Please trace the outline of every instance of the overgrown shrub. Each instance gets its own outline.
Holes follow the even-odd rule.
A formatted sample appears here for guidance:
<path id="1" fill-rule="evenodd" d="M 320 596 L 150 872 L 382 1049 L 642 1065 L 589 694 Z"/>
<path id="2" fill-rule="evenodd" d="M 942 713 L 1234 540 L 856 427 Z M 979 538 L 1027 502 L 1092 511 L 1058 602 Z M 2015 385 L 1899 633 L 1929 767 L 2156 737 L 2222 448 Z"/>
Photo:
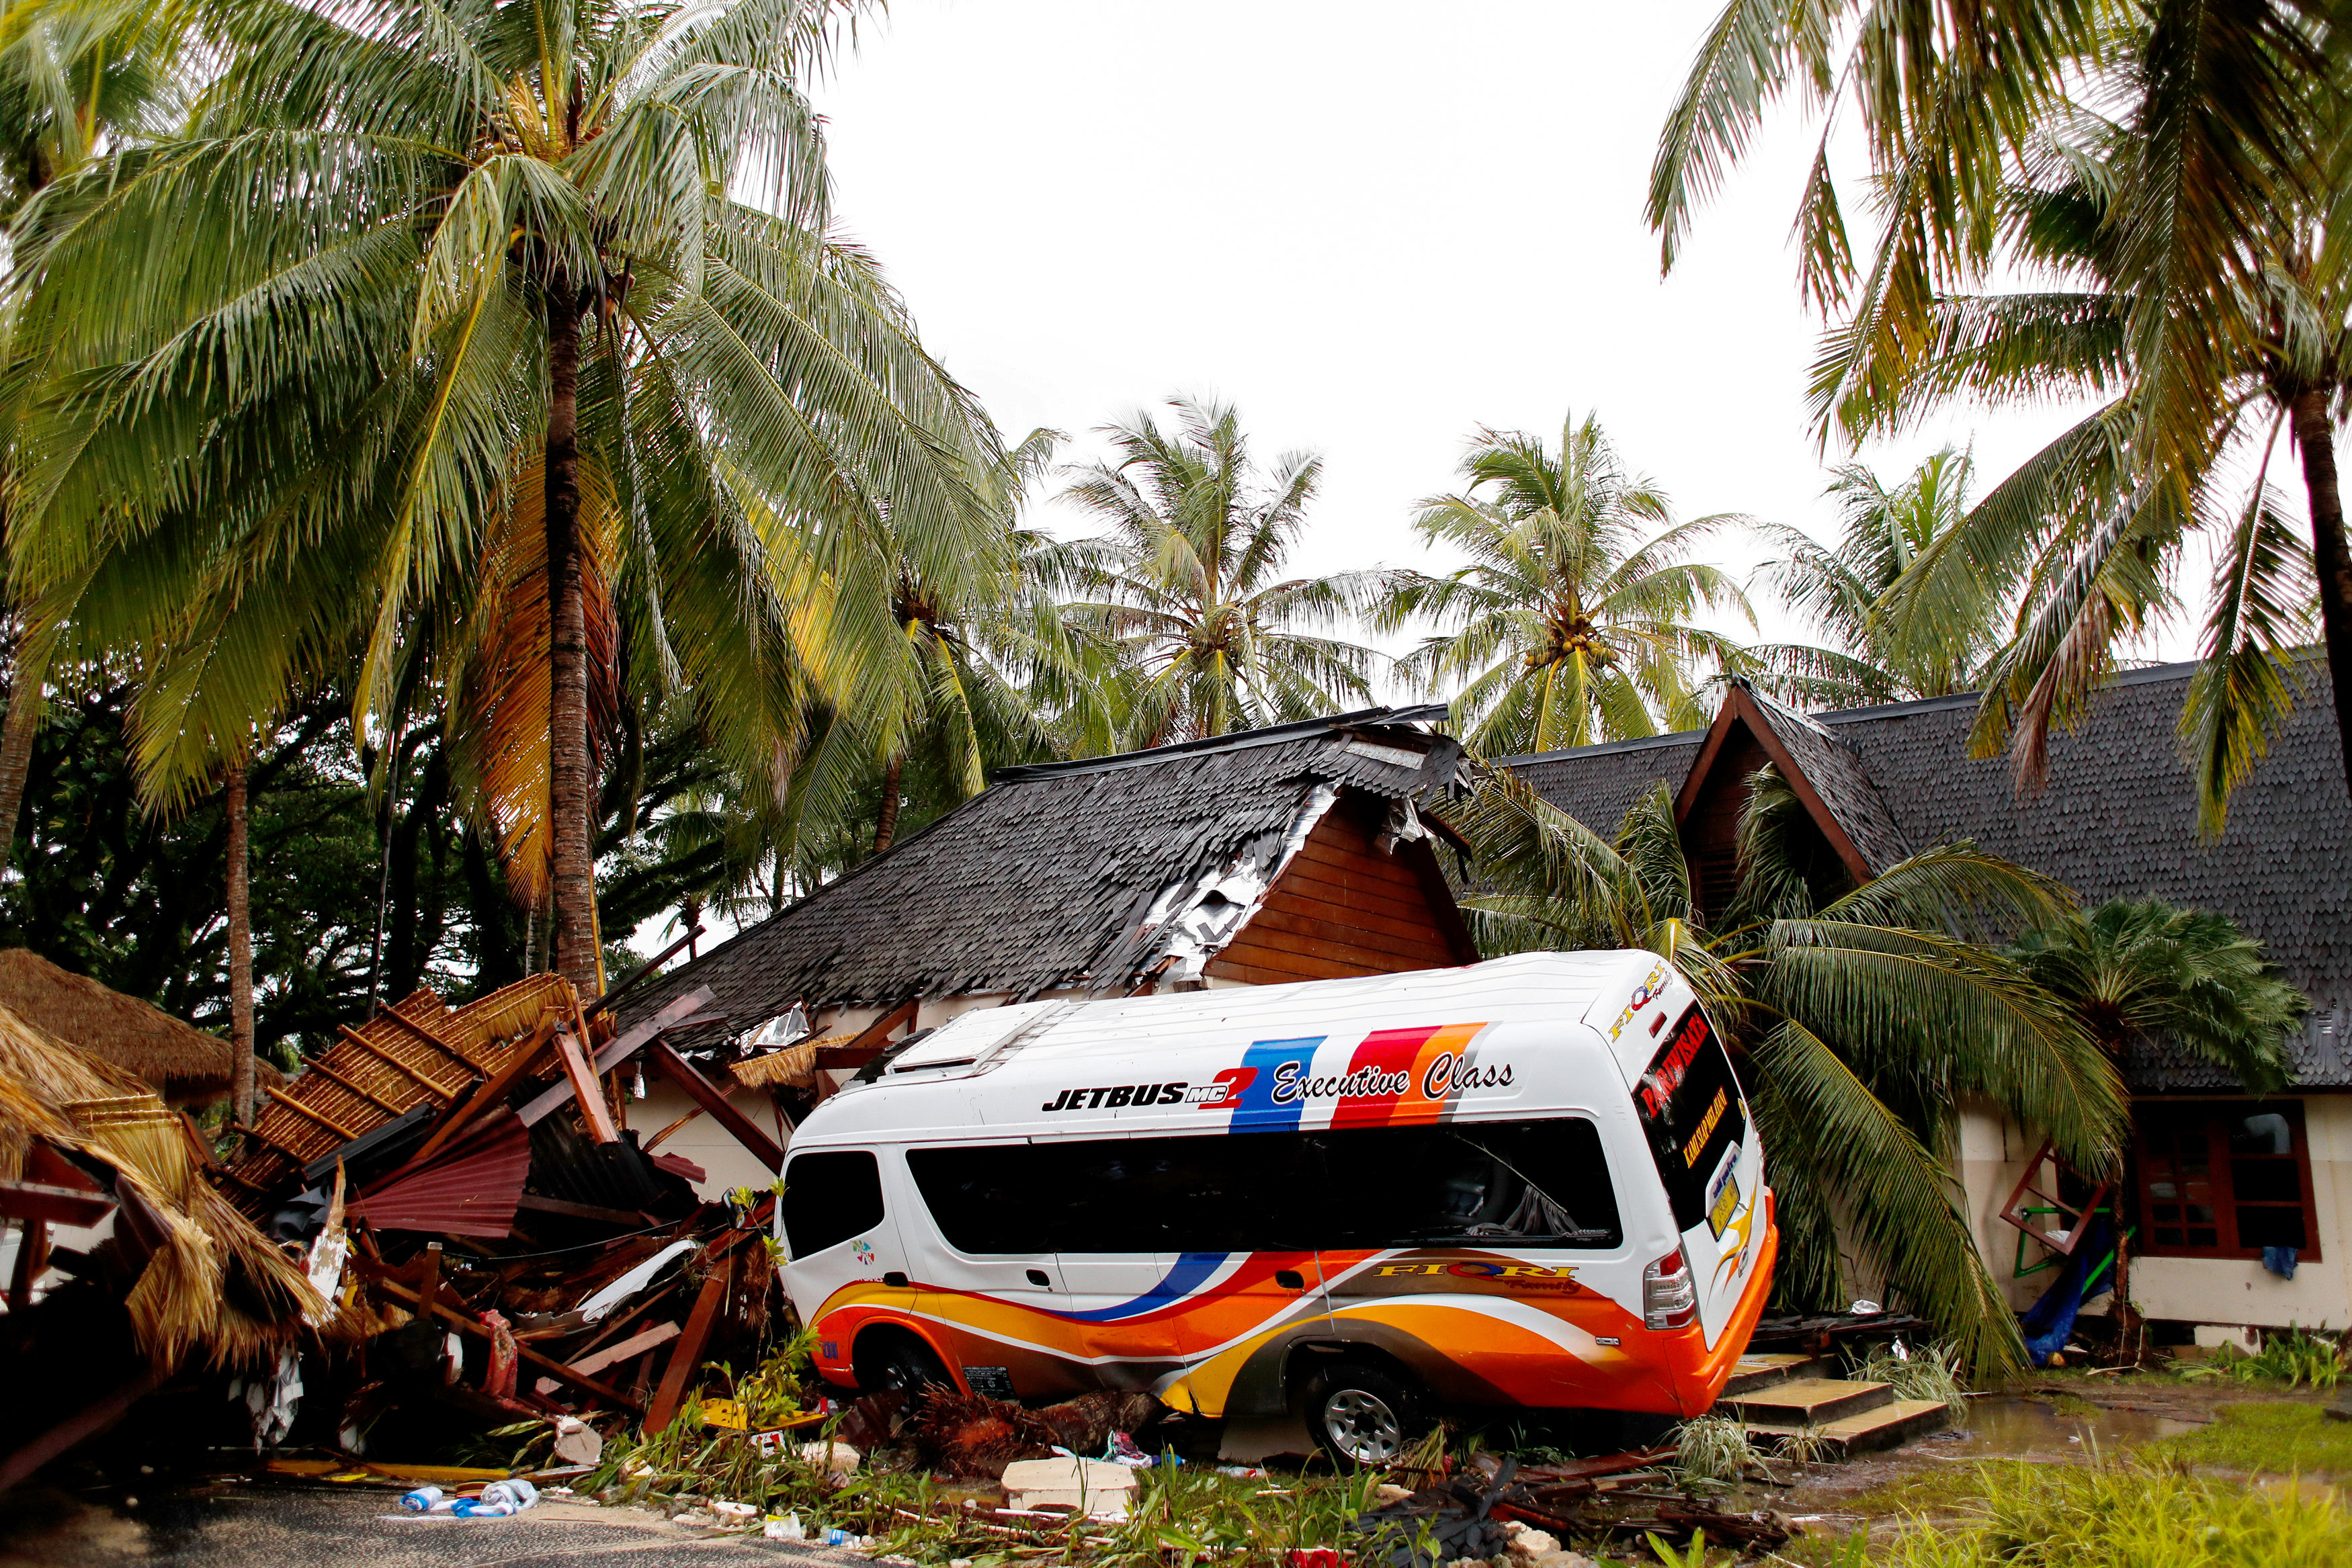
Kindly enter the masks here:
<path id="1" fill-rule="evenodd" d="M 2267 1335 L 2260 1353 L 2250 1355 L 2233 1346 L 2224 1346 L 2213 1359 L 2182 1368 L 2182 1375 L 2193 1379 L 2225 1378 L 2245 1384 L 2279 1383 L 2290 1387 L 2304 1385 L 2324 1389 L 2336 1387 L 2344 1370 L 2339 1341 L 2292 1326 Z"/>

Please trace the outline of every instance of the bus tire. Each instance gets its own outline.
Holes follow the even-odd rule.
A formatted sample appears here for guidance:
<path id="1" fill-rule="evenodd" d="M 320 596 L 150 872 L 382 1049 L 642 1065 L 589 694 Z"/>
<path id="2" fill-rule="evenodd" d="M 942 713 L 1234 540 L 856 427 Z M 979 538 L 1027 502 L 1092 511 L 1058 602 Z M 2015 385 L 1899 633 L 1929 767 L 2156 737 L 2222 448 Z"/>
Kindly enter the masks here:
<path id="1" fill-rule="evenodd" d="M 930 1347 L 916 1333 L 902 1328 L 877 1326 L 861 1334 L 853 1348 L 853 1373 L 861 1393 L 869 1395 L 895 1391 L 904 1394 L 909 1409 L 933 1384 L 953 1389 L 954 1377 Z"/>
<path id="2" fill-rule="evenodd" d="M 1318 1369 L 1304 1386 L 1303 1416 L 1315 1441 L 1341 1470 L 1386 1465 L 1394 1462 L 1426 1427 L 1425 1399 L 1406 1379 L 1388 1368 L 1360 1361 L 1343 1360 Z"/>

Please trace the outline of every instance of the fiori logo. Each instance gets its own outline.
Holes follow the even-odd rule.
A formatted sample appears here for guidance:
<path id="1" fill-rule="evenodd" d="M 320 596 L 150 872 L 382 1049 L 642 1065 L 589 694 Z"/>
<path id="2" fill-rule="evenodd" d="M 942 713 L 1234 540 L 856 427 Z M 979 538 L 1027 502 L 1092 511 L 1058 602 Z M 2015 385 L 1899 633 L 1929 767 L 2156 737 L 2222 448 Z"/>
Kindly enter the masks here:
<path id="1" fill-rule="evenodd" d="M 1667 968 L 1662 962 L 1655 966 L 1641 984 L 1609 1031 L 1612 1040 L 1618 1038 L 1628 1022 L 1650 1003 L 1659 998 L 1667 988 Z"/>
<path id="2" fill-rule="evenodd" d="M 1440 1276 L 1468 1279 L 1488 1279 L 1566 1281 L 1574 1276 L 1575 1266 L 1557 1267 L 1479 1260 L 1396 1262 L 1381 1266 L 1376 1272 L 1382 1277 L 1409 1276 Z"/>
<path id="3" fill-rule="evenodd" d="M 860 1266 L 871 1266 L 876 1260 L 877 1255 L 869 1239 L 860 1238 L 852 1242 L 854 1253 Z"/>

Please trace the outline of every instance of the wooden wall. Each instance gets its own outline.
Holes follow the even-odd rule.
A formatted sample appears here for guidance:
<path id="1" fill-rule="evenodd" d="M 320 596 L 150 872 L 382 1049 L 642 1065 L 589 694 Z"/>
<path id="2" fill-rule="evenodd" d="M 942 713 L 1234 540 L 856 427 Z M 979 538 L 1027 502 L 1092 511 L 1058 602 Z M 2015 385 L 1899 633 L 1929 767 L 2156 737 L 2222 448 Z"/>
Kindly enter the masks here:
<path id="1" fill-rule="evenodd" d="M 1210 977 L 1255 984 L 1276 984 L 1445 967 L 1475 961 L 1476 956 L 1432 851 L 1425 841 L 1399 845 L 1396 854 L 1384 853 L 1373 844 L 1381 803 L 1345 795 L 1321 820 L 1273 886 L 1258 912 L 1205 969 Z"/>

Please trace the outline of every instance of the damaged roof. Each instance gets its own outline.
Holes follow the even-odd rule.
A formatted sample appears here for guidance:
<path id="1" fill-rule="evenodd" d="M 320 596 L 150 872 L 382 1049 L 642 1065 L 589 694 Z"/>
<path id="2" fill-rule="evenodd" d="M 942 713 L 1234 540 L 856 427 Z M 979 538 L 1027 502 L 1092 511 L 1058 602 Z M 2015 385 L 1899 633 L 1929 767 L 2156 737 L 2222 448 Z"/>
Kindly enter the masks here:
<path id="1" fill-rule="evenodd" d="M 2225 915 L 2263 943 L 2285 977 L 2313 999 L 2315 1010 L 2294 1051 L 2305 1087 L 2352 1089 L 2352 814 L 2324 664 L 2303 667 L 2301 699 L 2264 758 L 2232 799 L 2226 833 L 2212 841 L 2199 837 L 2194 781 L 2179 753 L 2177 723 L 2195 664 L 2126 672 L 2097 695 L 2076 730 L 2052 737 L 2047 789 L 2021 797 L 2007 758 L 1969 758 L 1967 739 L 1979 700 L 1976 694 L 1812 715 L 1807 727 L 1839 744 L 1814 787 L 1881 867 L 1903 850 L 1963 839 L 2064 882 L 2087 903 L 2145 897 Z M 1508 760 L 1509 765 L 1555 804 L 1606 833 L 1652 782 L 1679 789 L 1701 749 L 1704 731 Z M 2149 1046 L 2126 1064 L 2133 1088 L 2145 1092 L 2232 1091 L 2235 1082 L 2221 1070 L 2178 1061 Z M 1793 758 L 1810 769 L 1826 752 L 1802 750 L 1780 729 Z M 1853 810 L 1856 772 L 1870 792 L 1864 810 Z M 1874 813 L 1883 810 L 1895 838 L 1881 837 Z"/>
<path id="2" fill-rule="evenodd" d="M 1015 1000 L 1069 988 L 1107 995 L 1131 988 L 1168 959 L 1194 967 L 1242 927 L 1241 915 L 1342 790 L 1412 804 L 1430 800 L 1453 783 L 1463 755 L 1457 743 L 1414 727 L 1445 711 L 1378 708 L 1096 759 L 1003 769 L 988 789 L 846 875 L 635 993 L 619 1009 L 633 1022 L 693 986 L 709 986 L 733 1029 L 750 1028 L 799 1002 L 809 1009 L 898 1003 L 911 998 L 1009 993 Z"/>

